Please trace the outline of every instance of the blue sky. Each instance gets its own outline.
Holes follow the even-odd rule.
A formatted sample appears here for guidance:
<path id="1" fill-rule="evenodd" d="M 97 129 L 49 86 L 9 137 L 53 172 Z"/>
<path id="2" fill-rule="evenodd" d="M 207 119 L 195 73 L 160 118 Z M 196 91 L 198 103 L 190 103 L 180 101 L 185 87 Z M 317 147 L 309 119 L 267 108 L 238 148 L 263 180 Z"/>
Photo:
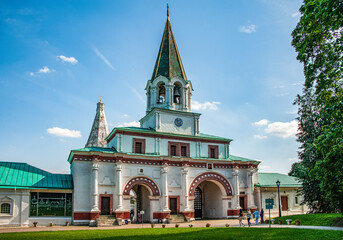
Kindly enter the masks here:
<path id="1" fill-rule="evenodd" d="M 145 115 L 145 84 L 151 77 L 166 19 L 166 1 L 149 0 L 145 1 L 103 1 L 99 0 L 67 1 L 8 1 L 0 1 L 0 132 L 0 161 L 13 161 L 26 162 L 49 171 L 64 173 L 69 172 L 68 156 L 71 149 L 78 149 L 85 145 L 91 128 L 99 96 L 103 96 L 103 101 L 106 105 L 106 115 L 110 131 L 114 126 L 133 124 Z M 304 79 L 301 65 L 296 59 L 296 54 L 291 44 L 291 33 L 299 19 L 298 10 L 302 1 L 290 0 L 193 1 L 169 0 L 172 27 L 187 76 L 193 85 L 193 110 L 202 113 L 200 124 L 201 132 L 235 139 L 231 145 L 231 154 L 261 160 L 260 171 L 288 173 L 293 162 L 297 161 L 297 143 L 294 136 L 296 129 L 296 108 L 292 103 L 301 90 Z"/>

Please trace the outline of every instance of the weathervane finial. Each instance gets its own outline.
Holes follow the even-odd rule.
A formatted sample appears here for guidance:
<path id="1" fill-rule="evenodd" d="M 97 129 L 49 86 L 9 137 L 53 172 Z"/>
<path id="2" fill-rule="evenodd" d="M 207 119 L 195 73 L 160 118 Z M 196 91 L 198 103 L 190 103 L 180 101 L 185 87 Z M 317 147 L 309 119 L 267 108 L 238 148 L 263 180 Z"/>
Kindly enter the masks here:
<path id="1" fill-rule="evenodd" d="M 102 101 L 103 96 L 99 96 L 100 100 L 101 103 Z"/>
<path id="2" fill-rule="evenodd" d="M 167 2 L 167 17 L 169 17 L 169 6 Z"/>

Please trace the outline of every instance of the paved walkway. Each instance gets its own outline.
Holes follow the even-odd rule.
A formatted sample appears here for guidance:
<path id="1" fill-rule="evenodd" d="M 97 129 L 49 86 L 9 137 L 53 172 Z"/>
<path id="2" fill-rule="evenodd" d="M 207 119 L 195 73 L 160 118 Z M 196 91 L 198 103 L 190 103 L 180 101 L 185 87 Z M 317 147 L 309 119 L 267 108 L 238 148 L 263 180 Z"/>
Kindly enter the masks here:
<path id="1" fill-rule="evenodd" d="M 23 232 L 46 231 L 81 230 L 98 230 L 119 229 L 123 229 L 146 228 L 151 228 L 151 224 L 129 224 L 129 225 L 106 227 L 100 227 L 78 226 L 59 226 L 47 227 L 43 226 L 33 227 L 0 227 L 0 233 L 9 232 Z M 206 227 L 206 223 L 210 223 L 212 227 L 225 227 L 226 224 L 230 224 L 230 227 L 239 227 L 238 220 L 227 219 L 229 220 L 201 220 L 190 223 L 180 223 L 180 227 L 189 227 L 189 224 L 193 224 L 193 227 Z M 309 229 L 330 230 L 334 230 L 343 231 L 343 227 L 335 227 L 313 226 L 306 226 L 284 225 L 272 224 L 271 227 L 274 228 L 290 228 Z M 270 226 L 267 224 L 263 224 L 255 225 L 253 224 L 251 228 L 267 228 Z M 166 224 L 166 228 L 174 228 L 176 224 Z M 155 228 L 162 228 L 161 224 L 155 224 Z M 247 227 L 246 221 L 244 221 L 245 227 Z"/>

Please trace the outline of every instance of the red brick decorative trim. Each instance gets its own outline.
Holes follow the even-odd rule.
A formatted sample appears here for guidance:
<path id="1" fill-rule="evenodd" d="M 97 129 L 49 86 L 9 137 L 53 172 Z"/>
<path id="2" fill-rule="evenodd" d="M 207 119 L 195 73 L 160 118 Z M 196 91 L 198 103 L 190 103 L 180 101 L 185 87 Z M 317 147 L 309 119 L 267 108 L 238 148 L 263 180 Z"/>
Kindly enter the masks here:
<path id="1" fill-rule="evenodd" d="M 190 212 L 181 212 L 181 214 L 183 214 L 185 218 L 194 218 L 194 211 Z"/>
<path id="2" fill-rule="evenodd" d="M 231 141 L 220 140 L 206 139 L 199 137 L 194 137 L 188 138 L 190 137 L 174 136 L 170 136 L 162 134 L 156 134 L 137 132 L 133 132 L 121 130 L 116 130 L 114 134 L 108 139 L 105 141 L 109 142 L 118 134 L 128 135 L 133 136 L 139 136 L 146 137 L 157 138 L 170 139 L 187 141 L 200 142 L 210 143 L 221 144 L 230 144 Z"/>
<path id="3" fill-rule="evenodd" d="M 117 218 L 124 219 L 130 219 L 130 212 L 115 212 L 116 218 L 119 219 Z"/>
<path id="4" fill-rule="evenodd" d="M 139 184 L 144 185 L 150 188 L 153 196 L 160 196 L 160 191 L 157 184 L 151 179 L 146 177 L 135 177 L 131 179 L 130 179 L 125 186 L 123 191 L 123 195 L 130 195 L 130 191 L 135 185 Z"/>
<path id="5" fill-rule="evenodd" d="M 239 210 L 237 209 L 228 209 L 227 212 L 227 216 L 238 216 L 239 214 Z"/>
<path id="6" fill-rule="evenodd" d="M 97 220 L 95 219 L 99 218 L 99 213 L 97 212 L 74 212 L 73 215 L 73 219 L 76 220 Z"/>
<path id="7" fill-rule="evenodd" d="M 208 172 L 199 175 L 194 179 L 190 186 L 189 192 L 189 196 L 194 196 L 194 193 L 197 186 L 204 181 L 213 180 L 220 183 L 224 188 L 226 192 L 227 195 L 230 196 L 232 195 L 232 189 L 231 185 L 227 179 L 223 176 L 215 172 Z"/>
<path id="8" fill-rule="evenodd" d="M 211 155 L 211 149 L 214 149 L 215 153 L 215 154 L 214 158 L 217 159 L 218 159 L 219 155 L 218 145 L 208 145 L 208 158 L 212 158 Z"/>
<path id="9" fill-rule="evenodd" d="M 136 153 L 136 149 L 135 146 L 137 142 L 142 143 L 142 147 L 141 151 L 142 150 L 141 154 L 145 154 L 146 146 L 146 140 L 144 139 L 137 138 L 133 138 L 133 146 L 132 144 L 133 148 L 133 153 Z"/>
<path id="10" fill-rule="evenodd" d="M 168 207 L 170 210 L 170 199 L 172 198 L 176 198 L 177 200 L 177 213 L 179 213 L 180 205 L 180 196 L 169 196 Z"/>
<path id="11" fill-rule="evenodd" d="M 168 212 L 153 212 L 153 219 L 169 219 L 170 217 L 170 213 Z"/>
<path id="12" fill-rule="evenodd" d="M 110 199 L 110 213 L 112 213 L 113 209 L 112 211 L 113 207 L 113 194 L 100 194 L 99 197 L 99 208 L 101 213 L 101 198 L 104 197 L 109 197 Z"/>

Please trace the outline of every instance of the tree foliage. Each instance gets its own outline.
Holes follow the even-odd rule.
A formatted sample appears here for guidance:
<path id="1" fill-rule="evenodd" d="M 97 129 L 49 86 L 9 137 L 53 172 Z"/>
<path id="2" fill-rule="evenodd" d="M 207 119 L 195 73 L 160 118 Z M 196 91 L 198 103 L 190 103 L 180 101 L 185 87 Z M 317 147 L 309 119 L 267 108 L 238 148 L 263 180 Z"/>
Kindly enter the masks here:
<path id="1" fill-rule="evenodd" d="M 299 153 L 300 163 L 293 164 L 291 174 L 299 178 L 303 184 L 302 192 L 305 197 L 305 203 L 311 206 L 314 211 L 332 211 L 336 210 L 343 211 L 343 70 L 342 66 L 343 60 L 343 0 L 305 0 L 300 8 L 301 18 L 292 34 L 293 38 L 292 44 L 298 53 L 297 58 L 304 66 L 305 82 L 302 95 L 298 96 L 295 102 L 299 107 L 299 129 L 298 140 L 301 144 Z"/>

